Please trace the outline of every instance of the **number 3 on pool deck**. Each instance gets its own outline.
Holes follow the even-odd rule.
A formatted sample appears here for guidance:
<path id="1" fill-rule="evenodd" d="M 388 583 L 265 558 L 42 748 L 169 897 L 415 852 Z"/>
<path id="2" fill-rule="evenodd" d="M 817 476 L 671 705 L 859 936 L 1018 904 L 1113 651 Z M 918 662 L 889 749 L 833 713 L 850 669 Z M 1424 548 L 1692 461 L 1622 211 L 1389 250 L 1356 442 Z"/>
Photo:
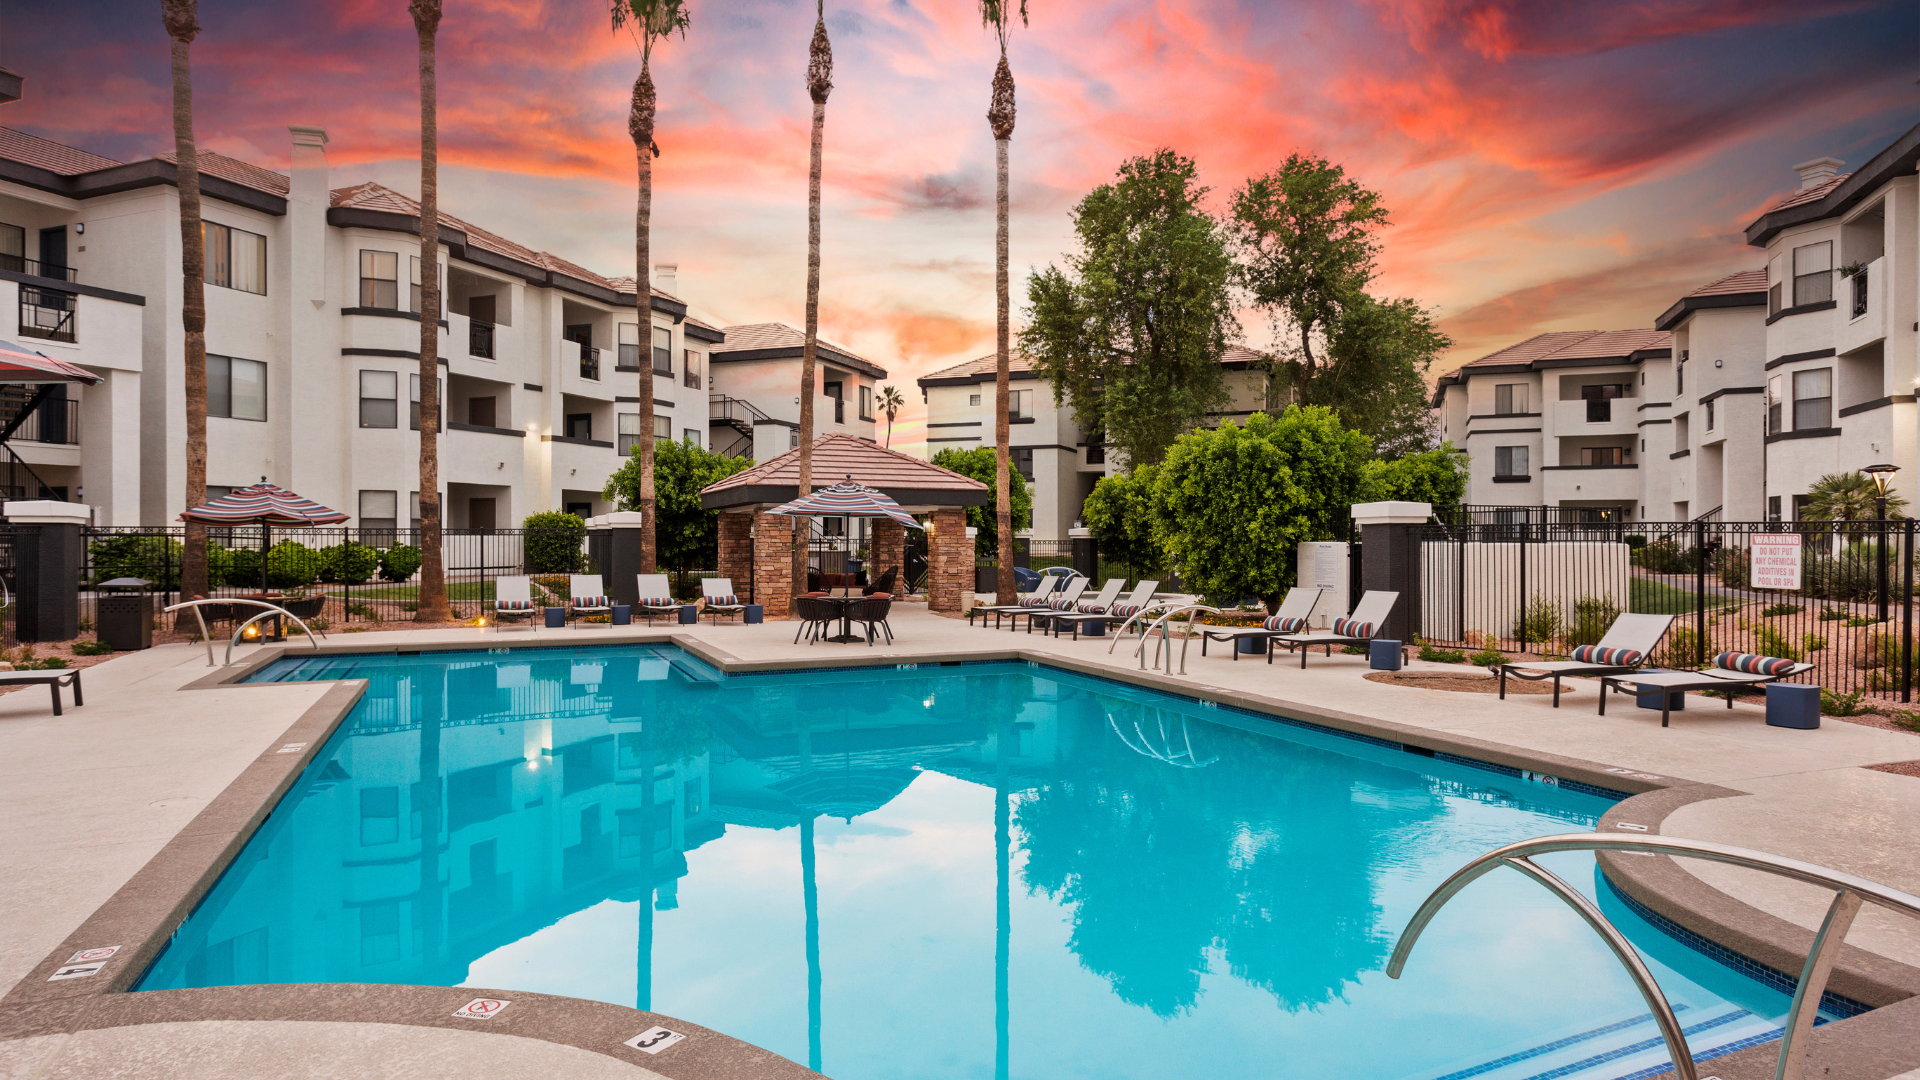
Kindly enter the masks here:
<path id="1" fill-rule="evenodd" d="M 657 1054 L 687 1037 L 685 1034 L 671 1031 L 663 1027 L 654 1027 L 629 1040 L 624 1044 L 650 1054 Z"/>

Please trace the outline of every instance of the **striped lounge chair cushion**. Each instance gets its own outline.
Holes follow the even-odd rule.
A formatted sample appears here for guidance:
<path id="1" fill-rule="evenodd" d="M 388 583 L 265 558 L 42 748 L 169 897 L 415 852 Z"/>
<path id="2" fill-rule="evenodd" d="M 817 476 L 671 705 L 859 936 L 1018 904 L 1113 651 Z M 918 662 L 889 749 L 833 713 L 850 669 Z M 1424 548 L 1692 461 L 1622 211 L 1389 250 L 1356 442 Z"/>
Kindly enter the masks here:
<path id="1" fill-rule="evenodd" d="M 1072 611 L 1076 610 L 1079 601 L 1075 600 L 1070 600 L 1063 597 L 1051 600 L 1048 604 L 1050 609 L 1058 611 Z"/>
<path id="2" fill-rule="evenodd" d="M 644 597 L 639 599 L 639 606 L 646 608 L 654 608 L 677 607 L 679 602 L 670 597 Z"/>
<path id="3" fill-rule="evenodd" d="M 1109 607 L 1101 605 L 1096 601 L 1079 601 L 1076 609 L 1079 614 L 1103 614 L 1111 612 Z"/>
<path id="4" fill-rule="evenodd" d="M 1041 597 L 1043 598 L 1029 598 L 1021 602 L 1020 606 L 1038 609 L 1044 609 L 1049 608 L 1052 603 L 1052 598 Z"/>
<path id="5" fill-rule="evenodd" d="M 1790 659 L 1728 651 L 1715 656 L 1714 666 L 1738 672 L 1774 676 L 1788 674 L 1796 664 Z"/>
<path id="6" fill-rule="evenodd" d="M 725 607 L 734 606 L 738 606 L 737 597 L 730 595 L 723 595 L 721 596 L 709 596 L 705 598 L 708 606 Z"/>
<path id="7" fill-rule="evenodd" d="M 1117 618 L 1128 618 L 1138 613 L 1141 609 L 1141 605 L 1120 603 L 1113 606 L 1107 613 Z"/>
<path id="8" fill-rule="evenodd" d="M 1356 638 L 1372 638 L 1374 629 L 1373 624 L 1345 618 L 1334 619 L 1332 626 L 1332 633 L 1337 636 L 1342 636 Z"/>
<path id="9" fill-rule="evenodd" d="M 575 608 L 602 608 L 611 606 L 610 598 L 603 596 L 584 596 L 572 598 L 572 603 Z"/>
<path id="10" fill-rule="evenodd" d="M 1275 615 L 1264 620 L 1263 626 L 1265 630 L 1286 633 L 1294 633 L 1305 627 L 1307 619 L 1300 617 L 1286 617 Z"/>
<path id="11" fill-rule="evenodd" d="M 534 611 L 534 603 L 530 600 L 499 600 L 496 605 L 499 611 Z"/>
<path id="12" fill-rule="evenodd" d="M 1596 645 L 1585 645 L 1574 648 L 1569 655 L 1573 661 L 1604 666 L 1627 667 L 1637 667 L 1641 662 L 1644 656 L 1636 650 L 1615 648 L 1606 648 Z"/>

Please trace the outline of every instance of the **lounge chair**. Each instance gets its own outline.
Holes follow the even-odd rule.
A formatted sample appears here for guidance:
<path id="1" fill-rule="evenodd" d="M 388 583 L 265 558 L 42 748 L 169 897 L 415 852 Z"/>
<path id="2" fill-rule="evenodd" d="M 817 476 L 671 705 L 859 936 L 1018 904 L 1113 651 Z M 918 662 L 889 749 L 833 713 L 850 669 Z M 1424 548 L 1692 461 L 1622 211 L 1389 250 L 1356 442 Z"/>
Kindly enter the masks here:
<path id="1" fill-rule="evenodd" d="M 50 670 L 31 670 L 0 672 L 0 686 L 49 684 L 52 696 L 52 711 L 55 716 L 63 715 L 59 688 L 64 685 L 72 687 L 75 708 L 83 705 L 80 669 L 54 669 Z"/>
<path id="2" fill-rule="evenodd" d="M 1206 655 L 1208 641 L 1228 641 L 1236 643 L 1232 653 L 1236 662 L 1240 653 L 1237 642 L 1241 639 L 1252 638 L 1263 639 L 1279 635 L 1297 634 L 1307 628 L 1308 620 L 1324 593 L 1324 589 L 1312 587 L 1297 587 L 1289 590 L 1276 612 L 1264 620 L 1260 627 L 1236 628 L 1202 627 L 1202 655 Z"/>
<path id="3" fill-rule="evenodd" d="M 606 595 L 600 575 L 570 575 L 570 602 L 571 614 L 575 617 L 591 615 L 611 615 L 612 600 Z"/>
<path id="4" fill-rule="evenodd" d="M 1010 630 L 1018 630 L 1018 619 L 1024 614 L 1029 618 L 1028 633 L 1032 630 L 1036 618 L 1046 618 L 1056 613 L 1074 613 L 1081 596 L 1089 583 L 1089 579 L 1077 576 L 1066 580 L 1066 584 L 1041 604 L 1030 604 L 1022 610 L 1010 612 Z"/>
<path id="5" fill-rule="evenodd" d="M 1575 647 L 1569 660 L 1502 663 L 1498 669 L 1500 699 L 1504 699 L 1506 678 L 1510 676 L 1537 682 L 1550 677 L 1554 680 L 1553 707 L 1558 708 L 1562 679 L 1567 676 L 1607 676 L 1631 673 L 1649 659 L 1673 621 L 1673 615 L 1640 614 L 1619 614 L 1597 645 Z"/>
<path id="6" fill-rule="evenodd" d="M 497 578 L 495 585 L 496 599 L 495 606 L 496 626 L 501 622 L 508 619 L 526 618 L 530 619 L 539 611 L 532 598 L 531 577 L 522 575 Z"/>
<path id="7" fill-rule="evenodd" d="M 1137 613 L 1150 602 L 1160 583 L 1156 580 L 1142 580 L 1128 596 L 1113 600 L 1102 608 L 1097 601 L 1082 601 L 1074 614 L 1055 614 L 1050 620 L 1052 634 L 1057 637 L 1062 627 L 1071 627 L 1076 642 L 1082 625 L 1093 621 L 1107 622 L 1123 620 Z"/>
<path id="8" fill-rule="evenodd" d="M 661 574 L 648 575 L 637 575 L 637 597 L 634 614 L 644 614 L 650 627 L 656 617 L 671 616 L 677 618 L 682 604 L 672 596 L 668 575 Z"/>
<path id="9" fill-rule="evenodd" d="M 1125 578 L 1110 578 L 1092 599 L 1078 599 L 1069 607 L 1063 607 L 1057 604 L 1051 605 L 1055 613 L 1049 619 L 1063 619 L 1068 617 L 1091 612 L 1104 613 L 1117 601 L 1120 591 L 1125 585 Z M 1050 621 L 1048 630 L 1057 634 L 1058 623 Z"/>
<path id="10" fill-rule="evenodd" d="M 1399 593 L 1390 591 L 1369 591 L 1364 594 L 1349 616 L 1335 619 L 1327 632 L 1310 631 L 1294 634 L 1273 634 L 1268 636 L 1267 661 L 1271 664 L 1275 645 L 1300 651 L 1302 670 L 1306 667 L 1307 652 L 1314 646 L 1324 646 L 1329 657 L 1333 645 L 1352 646 L 1369 644 L 1384 627 L 1384 623 L 1397 603 Z"/>
<path id="11" fill-rule="evenodd" d="M 1734 690 L 1744 687 L 1759 687 L 1813 670 L 1814 664 L 1746 653 L 1724 652 L 1716 657 L 1712 668 L 1702 671 L 1678 671 L 1602 676 L 1598 714 L 1605 715 L 1607 687 L 1624 692 L 1627 687 L 1634 687 L 1636 694 L 1644 694 L 1657 689 L 1661 694 L 1662 727 L 1669 726 L 1671 694 L 1691 690 L 1721 690 L 1727 692 L 1727 708 L 1732 709 Z"/>
<path id="12" fill-rule="evenodd" d="M 704 609 L 704 613 L 713 615 L 716 626 L 721 616 L 743 615 L 747 606 L 736 597 L 730 578 L 704 578 L 702 582 Z"/>
<path id="13" fill-rule="evenodd" d="M 977 607 L 967 614 L 970 627 L 975 614 L 984 618 L 988 613 L 995 616 L 994 628 L 998 628 L 1002 614 L 1027 610 L 1035 601 L 1043 602 L 1054 592 L 1056 585 L 1064 580 L 1051 576 L 1042 576 L 1036 584 L 1033 591 L 1018 599 L 1016 603 L 983 607 Z"/>

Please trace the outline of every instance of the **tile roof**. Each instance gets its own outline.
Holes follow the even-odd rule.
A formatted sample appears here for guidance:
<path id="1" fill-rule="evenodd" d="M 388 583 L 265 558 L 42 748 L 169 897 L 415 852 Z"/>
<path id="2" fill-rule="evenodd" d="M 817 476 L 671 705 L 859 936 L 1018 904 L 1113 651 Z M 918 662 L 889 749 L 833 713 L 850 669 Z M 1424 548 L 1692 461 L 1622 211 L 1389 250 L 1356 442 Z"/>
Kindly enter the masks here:
<path id="1" fill-rule="evenodd" d="M 1794 192 L 1764 212 L 1769 213 L 1821 199 L 1848 179 L 1851 174 L 1838 174 L 1815 186 Z"/>
<path id="2" fill-rule="evenodd" d="M 0 127 L 0 157 L 45 169 L 64 176 L 71 176 L 120 165 L 119 161 L 97 155 L 10 128 Z"/>
<path id="3" fill-rule="evenodd" d="M 289 193 L 290 180 L 287 175 L 257 166 L 213 151 L 202 149 L 196 153 L 197 168 L 202 175 L 218 177 L 257 190 L 284 197 Z M 171 151 L 159 156 L 161 160 L 177 165 L 177 154 Z"/>
<path id="4" fill-rule="evenodd" d="M 997 369 L 997 354 L 989 354 L 921 377 L 921 382 L 924 386 L 934 380 L 966 379 L 995 374 Z M 1242 346 L 1231 346 L 1220 355 L 1221 363 L 1251 363 L 1267 359 L 1266 355 Z M 1016 350 L 1009 355 L 1009 370 L 1012 375 L 1032 372 L 1032 361 Z"/>
<path id="5" fill-rule="evenodd" d="M 716 344 L 709 352 L 715 362 L 725 362 L 729 354 L 778 349 L 802 349 L 806 340 L 803 331 L 777 322 L 724 327 L 725 343 Z M 876 379 L 888 378 L 887 369 L 821 336 L 818 340 L 819 350 L 830 355 L 831 362 L 851 367 Z"/>
<path id="6" fill-rule="evenodd" d="M 847 477 L 887 493 L 930 492 L 957 497 L 950 505 L 983 505 L 987 487 L 980 482 L 922 460 L 839 432 L 819 436 L 812 445 L 813 487 L 822 489 Z M 800 449 L 795 449 L 726 478 L 702 490 L 703 496 L 744 489 L 773 487 L 789 489 L 783 502 L 797 494 Z M 711 505 L 738 505 L 704 498 L 703 503 Z M 907 505 L 926 505 L 924 499 Z"/>
<path id="7" fill-rule="evenodd" d="M 1620 360 L 1637 351 L 1671 348 L 1671 334 L 1655 330 L 1625 330 L 1621 331 L 1568 331 L 1543 333 L 1467 363 L 1451 375 L 1457 376 L 1478 367 L 1509 367 L 1519 365 L 1531 366 L 1553 361 L 1576 360 Z"/>
<path id="8" fill-rule="evenodd" d="M 1765 267 L 1734 273 L 1703 286 L 1685 295 L 1688 296 L 1706 296 L 1764 292 L 1767 286 Z"/>

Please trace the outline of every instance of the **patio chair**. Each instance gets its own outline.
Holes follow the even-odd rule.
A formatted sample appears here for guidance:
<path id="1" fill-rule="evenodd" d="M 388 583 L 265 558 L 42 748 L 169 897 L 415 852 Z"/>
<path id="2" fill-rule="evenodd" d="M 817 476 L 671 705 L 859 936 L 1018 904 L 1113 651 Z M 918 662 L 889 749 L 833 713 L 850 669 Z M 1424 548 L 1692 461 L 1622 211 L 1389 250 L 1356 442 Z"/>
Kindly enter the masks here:
<path id="1" fill-rule="evenodd" d="M 57 669 L 53 670 L 35 670 L 0 672 L 0 686 L 25 685 L 49 685 L 52 696 L 52 711 L 55 716 L 63 715 L 59 688 L 64 685 L 72 687 L 75 708 L 83 705 L 80 669 Z"/>
<path id="2" fill-rule="evenodd" d="M 1268 637 L 1267 660 L 1271 665 L 1274 645 L 1300 651 L 1302 670 L 1306 668 L 1306 659 L 1311 646 L 1324 646 L 1326 655 L 1330 656 L 1332 645 L 1368 645 L 1383 627 L 1397 601 L 1400 593 L 1391 591 L 1367 591 L 1348 617 L 1335 619 L 1329 632 L 1305 632 L 1293 634 L 1273 634 Z"/>
<path id="3" fill-rule="evenodd" d="M 1079 599 L 1090 582 L 1088 578 L 1077 576 L 1066 580 L 1066 584 L 1042 602 L 1029 604 L 1023 608 L 1010 613 L 1010 630 L 1018 630 L 1018 621 L 1023 613 L 1029 620 L 1028 633 L 1032 631 L 1036 618 L 1045 619 L 1056 613 L 1066 614 L 1075 612 Z"/>
<path id="4" fill-rule="evenodd" d="M 645 615 L 650 627 L 656 617 L 667 616 L 677 617 L 682 605 L 673 597 L 667 574 L 637 575 L 637 599 L 634 613 Z"/>
<path id="5" fill-rule="evenodd" d="M 892 596 L 899 572 L 899 567 L 895 566 L 888 569 L 874 582 L 863 589 L 863 594 L 870 596 L 883 593 Z"/>
<path id="6" fill-rule="evenodd" d="M 1056 638 L 1063 627 L 1071 627 L 1076 642 L 1083 624 L 1096 621 L 1107 622 L 1125 619 L 1137 613 L 1150 601 L 1159 584 L 1158 580 L 1142 580 L 1127 597 L 1113 600 L 1103 607 L 1098 606 L 1098 601 L 1082 601 L 1074 613 L 1052 615 L 1050 620 L 1052 633 Z"/>
<path id="7" fill-rule="evenodd" d="M 713 615 L 716 626 L 721 616 L 743 615 L 747 606 L 736 597 L 730 578 L 704 578 L 702 584 L 705 613 Z"/>
<path id="8" fill-rule="evenodd" d="M 502 620 L 524 618 L 531 619 L 536 613 L 537 609 L 532 598 L 530 575 L 499 577 L 495 584 L 496 599 L 495 606 L 496 625 Z"/>
<path id="9" fill-rule="evenodd" d="M 326 594 L 320 593 L 296 599 L 283 601 L 280 606 L 291 615 L 305 623 L 310 624 L 323 612 L 328 599 Z M 324 628 L 317 628 L 324 639 L 327 635 Z"/>
<path id="10" fill-rule="evenodd" d="M 1539 681 L 1550 677 L 1554 680 L 1553 707 L 1558 708 L 1562 678 L 1570 675 L 1605 676 L 1630 673 L 1638 668 L 1649 658 L 1671 625 L 1674 615 L 1619 614 L 1597 645 L 1575 647 L 1569 660 L 1502 663 L 1498 669 L 1500 699 L 1504 699 L 1506 678 L 1510 675 L 1530 681 Z"/>
<path id="11" fill-rule="evenodd" d="M 570 575 L 570 608 L 573 616 L 611 614 L 612 602 L 605 592 L 600 575 Z"/>
<path id="12" fill-rule="evenodd" d="M 851 603 L 846 616 L 850 622 L 865 624 L 868 643 L 871 648 L 876 638 L 876 629 L 883 633 L 887 643 L 891 644 L 893 639 L 887 617 L 890 611 L 891 597 L 885 594 L 876 594 Z"/>
<path id="13" fill-rule="evenodd" d="M 1598 714 L 1604 716 L 1608 686 L 1622 692 L 1631 685 L 1639 695 L 1657 689 L 1661 697 L 1661 727 L 1669 726 L 1671 694 L 1691 690 L 1718 690 L 1727 692 L 1727 708 L 1732 709 L 1735 690 L 1741 688 L 1760 688 L 1762 693 L 1766 684 L 1793 677 L 1815 669 L 1815 665 L 1788 659 L 1725 651 L 1716 657 L 1712 668 L 1702 671 L 1678 671 L 1602 676 Z"/>
<path id="14" fill-rule="evenodd" d="M 1307 628 L 1308 620 L 1324 593 L 1323 589 L 1311 587 L 1297 587 L 1289 590 L 1275 614 L 1265 619 L 1260 627 L 1238 628 L 1202 627 L 1202 656 L 1206 655 L 1208 641 L 1229 641 L 1234 643 L 1233 655 L 1236 662 L 1240 653 L 1238 640 L 1248 638 L 1264 639 L 1279 635 L 1296 634 Z"/>
<path id="15" fill-rule="evenodd" d="M 840 619 L 840 607 L 817 597 L 804 595 L 793 600 L 793 610 L 800 623 L 794 642 L 796 645 L 803 633 L 807 636 L 810 644 L 814 643 Z"/>
<path id="16" fill-rule="evenodd" d="M 1056 587 L 1063 579 L 1050 576 L 1042 576 L 1036 584 L 1033 591 L 1020 598 L 1013 604 L 1002 604 L 986 607 L 978 607 L 967 613 L 970 627 L 976 614 L 983 618 L 988 614 L 993 614 L 995 619 L 994 628 L 998 628 L 1002 616 L 1007 613 L 1027 610 L 1030 605 L 1037 601 L 1044 602 L 1054 591 Z"/>

